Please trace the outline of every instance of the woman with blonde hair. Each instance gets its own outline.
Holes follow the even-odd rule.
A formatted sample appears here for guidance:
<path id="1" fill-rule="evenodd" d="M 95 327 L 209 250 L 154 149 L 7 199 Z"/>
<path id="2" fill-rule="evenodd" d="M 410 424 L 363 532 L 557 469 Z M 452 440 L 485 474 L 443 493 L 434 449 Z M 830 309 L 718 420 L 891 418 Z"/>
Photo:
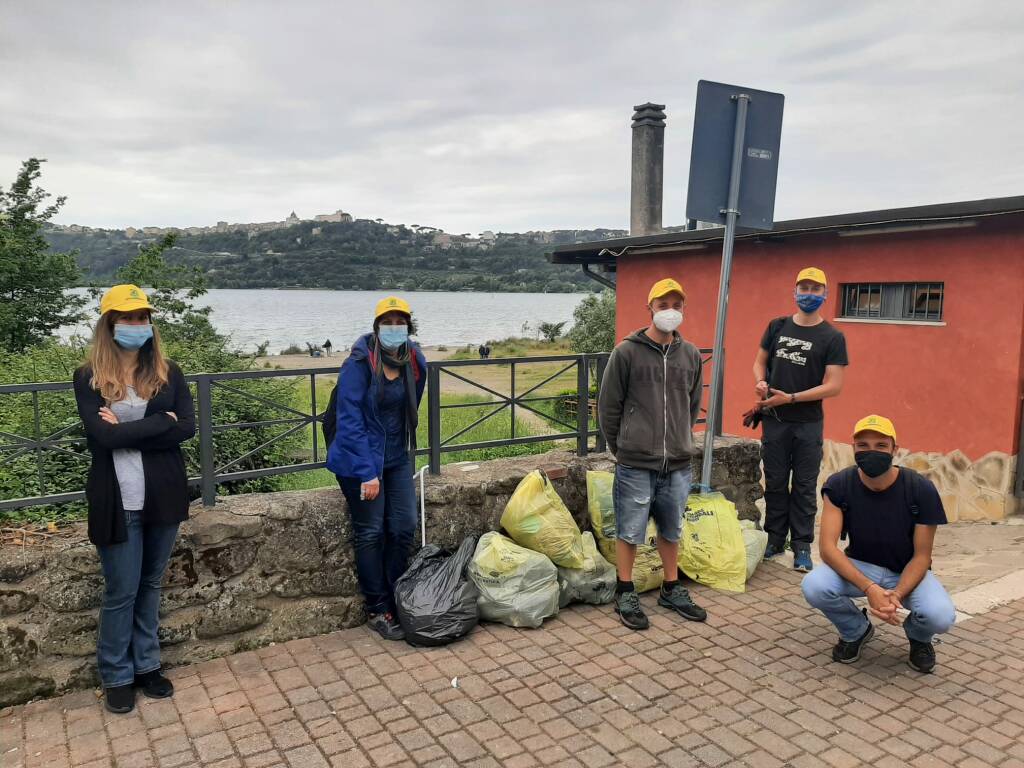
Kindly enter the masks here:
<path id="1" fill-rule="evenodd" d="M 172 696 L 173 686 L 161 673 L 158 637 L 160 586 L 175 541 L 179 524 L 186 519 L 189 500 L 186 470 L 179 444 L 195 435 L 193 400 L 180 368 L 163 356 L 158 332 L 152 323 L 152 307 L 143 291 L 133 285 L 117 285 L 106 292 L 101 301 L 100 313 L 86 363 L 74 373 L 74 390 L 91 457 L 86 489 L 89 539 L 98 549 L 105 582 L 97 645 L 97 661 L 108 711 L 125 714 L 134 708 L 136 687 L 152 699 Z"/>

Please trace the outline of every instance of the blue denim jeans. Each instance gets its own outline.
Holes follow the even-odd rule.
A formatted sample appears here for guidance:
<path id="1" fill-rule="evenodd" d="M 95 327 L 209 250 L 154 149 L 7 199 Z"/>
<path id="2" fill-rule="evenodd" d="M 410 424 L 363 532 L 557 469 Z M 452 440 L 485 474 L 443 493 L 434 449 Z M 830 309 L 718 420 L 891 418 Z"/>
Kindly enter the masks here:
<path id="1" fill-rule="evenodd" d="M 615 513 L 617 538 L 631 544 L 638 545 L 645 543 L 645 535 L 649 519 L 653 516 L 660 538 L 670 542 L 677 542 L 681 534 L 683 513 L 689 493 L 692 475 L 690 469 L 662 472 L 616 464 L 613 486 L 613 502 Z"/>
<path id="2" fill-rule="evenodd" d="M 356 478 L 338 477 L 338 481 L 347 502 L 352 523 L 355 560 L 357 575 L 368 613 L 394 613 L 394 584 L 406 569 L 418 521 L 415 490 L 411 462 L 406 458 L 400 465 L 384 468 L 379 495 L 374 500 L 360 500 L 361 481 Z"/>
<path id="3" fill-rule="evenodd" d="M 805 576 L 802 582 L 802 591 L 808 603 L 821 611 L 835 625 L 843 641 L 853 641 L 860 637 L 867 628 L 867 619 L 850 598 L 864 596 L 863 592 L 823 563 Z M 930 569 L 916 588 L 903 601 L 904 607 L 911 612 L 902 625 L 908 638 L 920 642 L 931 642 L 935 634 L 946 633 L 955 622 L 955 609 L 950 597 Z M 897 587 L 901 574 L 882 567 L 850 558 L 851 562 L 867 577 L 885 589 Z"/>
<path id="4" fill-rule="evenodd" d="M 157 636 L 159 621 L 160 585 L 177 536 L 178 525 L 144 525 L 139 512 L 125 511 L 128 539 L 122 543 L 97 547 L 105 582 L 105 587 L 99 625 L 97 652 L 99 674 L 104 688 L 132 684 L 135 676 L 161 668 L 160 648 Z"/>

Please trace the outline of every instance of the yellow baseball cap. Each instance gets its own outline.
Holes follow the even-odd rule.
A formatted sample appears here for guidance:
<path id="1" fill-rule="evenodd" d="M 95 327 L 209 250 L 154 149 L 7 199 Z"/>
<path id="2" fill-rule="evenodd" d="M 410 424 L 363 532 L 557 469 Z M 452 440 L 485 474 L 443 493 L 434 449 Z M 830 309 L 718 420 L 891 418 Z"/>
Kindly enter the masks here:
<path id="1" fill-rule="evenodd" d="M 856 423 L 853 434 L 854 438 L 863 431 L 873 431 L 886 436 L 890 437 L 895 441 L 897 437 L 895 429 L 891 420 L 883 416 L 871 414 L 861 419 Z"/>
<path id="2" fill-rule="evenodd" d="M 824 271 L 816 267 L 807 267 L 800 271 L 795 282 L 798 283 L 807 280 L 815 282 L 827 287 L 827 280 Z"/>
<path id="3" fill-rule="evenodd" d="M 403 313 L 411 317 L 411 311 L 408 303 L 404 300 L 395 296 L 390 296 L 381 300 L 377 303 L 374 317 L 375 321 L 383 315 L 394 311 Z"/>
<path id="4" fill-rule="evenodd" d="M 100 315 L 112 310 L 123 312 L 131 312 L 142 309 L 150 310 L 154 309 L 148 301 L 146 294 L 137 286 L 130 284 L 115 285 L 103 295 L 100 304 Z"/>
<path id="5" fill-rule="evenodd" d="M 681 285 L 675 280 L 671 278 L 664 278 L 653 285 L 648 296 L 648 305 L 656 299 L 664 296 L 672 292 L 678 292 L 685 300 L 686 294 Z"/>

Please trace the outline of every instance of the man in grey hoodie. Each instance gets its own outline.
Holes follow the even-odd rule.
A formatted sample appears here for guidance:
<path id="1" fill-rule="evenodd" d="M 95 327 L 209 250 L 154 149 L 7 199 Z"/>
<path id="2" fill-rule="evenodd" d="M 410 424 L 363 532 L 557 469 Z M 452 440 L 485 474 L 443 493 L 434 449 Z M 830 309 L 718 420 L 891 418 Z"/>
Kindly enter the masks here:
<path id="1" fill-rule="evenodd" d="M 649 626 L 631 578 L 637 545 L 643 543 L 649 518 L 653 515 L 658 531 L 657 546 L 664 568 L 664 581 L 657 604 L 674 610 L 688 620 L 704 621 L 708 615 L 679 583 L 677 560 L 682 518 L 692 479 L 690 464 L 694 449 L 692 427 L 698 417 L 703 384 L 701 356 L 698 349 L 675 331 L 682 322 L 686 294 L 678 282 L 668 277 L 654 284 L 647 299 L 652 320 L 649 326 L 630 335 L 613 350 L 604 374 L 599 395 L 599 423 L 608 445 L 617 462 L 613 490 L 617 533 L 616 552 L 617 566 L 616 611 L 625 626 L 638 630 Z"/>

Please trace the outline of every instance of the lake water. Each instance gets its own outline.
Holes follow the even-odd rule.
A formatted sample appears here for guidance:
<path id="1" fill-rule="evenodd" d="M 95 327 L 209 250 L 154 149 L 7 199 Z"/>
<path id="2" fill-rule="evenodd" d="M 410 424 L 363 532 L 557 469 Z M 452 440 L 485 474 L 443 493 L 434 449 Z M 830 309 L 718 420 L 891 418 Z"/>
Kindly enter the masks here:
<path id="1" fill-rule="evenodd" d="M 275 354 L 293 343 L 303 347 L 308 342 L 318 346 L 329 338 L 337 350 L 348 348 L 359 335 L 371 330 L 374 306 L 386 292 L 252 289 L 212 289 L 196 303 L 212 307 L 211 320 L 219 332 L 230 334 L 237 348 L 251 352 L 263 341 L 269 341 L 269 351 Z M 478 344 L 485 340 L 527 335 L 535 336 L 539 323 L 568 321 L 565 330 L 571 325 L 573 310 L 586 294 L 431 292 L 399 292 L 410 303 L 417 327 L 417 340 L 425 346 Z"/>

